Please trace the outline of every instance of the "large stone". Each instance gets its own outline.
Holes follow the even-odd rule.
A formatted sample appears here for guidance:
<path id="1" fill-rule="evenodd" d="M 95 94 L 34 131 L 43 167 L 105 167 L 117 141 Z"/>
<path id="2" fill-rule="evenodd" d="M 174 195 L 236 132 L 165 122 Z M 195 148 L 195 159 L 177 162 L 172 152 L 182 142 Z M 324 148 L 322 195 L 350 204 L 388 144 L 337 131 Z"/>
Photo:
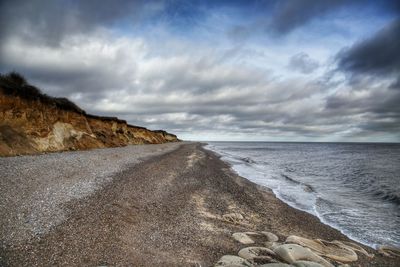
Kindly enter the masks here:
<path id="1" fill-rule="evenodd" d="M 218 267 L 222 267 L 220 266 L 229 267 L 227 266 L 231 267 L 235 266 L 236 267 L 252 267 L 253 265 L 248 261 L 247 260 L 237 256 L 231 255 L 225 255 L 220 258 L 220 260 L 213 266 Z"/>
<path id="2" fill-rule="evenodd" d="M 278 256 L 280 258 L 284 261 L 291 264 L 297 261 L 301 261 L 302 260 L 316 262 L 324 266 L 329 267 L 333 267 L 333 265 L 326 260 L 316 254 L 309 249 L 296 244 L 284 244 L 274 248 L 273 250 Z"/>
<path id="3" fill-rule="evenodd" d="M 269 232 L 244 232 L 240 233 L 236 233 L 232 235 L 235 239 L 243 244 L 255 244 L 253 243 L 263 244 L 267 242 L 273 242 L 278 241 L 278 237 L 274 234 Z"/>
<path id="4" fill-rule="evenodd" d="M 252 262 L 259 264 L 265 263 L 269 263 L 278 262 L 273 258 L 277 255 L 271 250 L 267 248 L 263 247 L 248 247 L 240 250 L 238 253 L 239 256 Z"/>
<path id="5" fill-rule="evenodd" d="M 315 262 L 309 261 L 297 261 L 292 264 L 292 265 L 296 267 L 322 267 L 324 266 L 320 264 Z"/>
<path id="6" fill-rule="evenodd" d="M 234 239 L 241 243 L 246 245 L 250 244 L 254 244 L 255 243 L 253 239 L 249 237 L 246 233 L 234 233 L 232 236 Z"/>
<path id="7" fill-rule="evenodd" d="M 267 264 L 260 265 L 257 267 L 292 267 L 292 265 L 290 265 L 283 263 L 271 263 Z"/>
<path id="8" fill-rule="evenodd" d="M 341 245 L 336 242 L 331 242 L 319 239 L 314 240 L 292 235 L 294 236 L 290 236 L 286 239 L 286 243 L 297 244 L 309 248 L 319 255 L 341 262 L 350 262 L 357 261 L 358 257 L 356 253 L 348 246 Z"/>
<path id="9" fill-rule="evenodd" d="M 275 242 L 264 242 L 264 246 L 270 249 L 273 249 L 278 246 L 282 244 L 281 243 Z"/>
<path id="10" fill-rule="evenodd" d="M 357 244 L 353 243 L 354 242 L 342 241 L 335 240 L 331 242 L 334 243 L 342 247 L 344 247 L 353 250 L 357 252 L 359 252 L 370 258 L 373 258 L 374 256 L 374 254 L 371 254 L 369 253 L 363 248 Z"/>
<path id="11" fill-rule="evenodd" d="M 400 248 L 395 247 L 386 245 L 382 245 L 378 247 L 378 252 L 383 255 L 386 256 L 391 257 L 395 256 L 400 257 Z"/>
<path id="12" fill-rule="evenodd" d="M 267 240 L 266 242 L 275 242 L 279 241 L 278 235 L 277 237 L 275 234 L 274 234 L 270 232 L 262 231 L 261 234 L 264 234 L 262 235 L 266 236 Z"/>

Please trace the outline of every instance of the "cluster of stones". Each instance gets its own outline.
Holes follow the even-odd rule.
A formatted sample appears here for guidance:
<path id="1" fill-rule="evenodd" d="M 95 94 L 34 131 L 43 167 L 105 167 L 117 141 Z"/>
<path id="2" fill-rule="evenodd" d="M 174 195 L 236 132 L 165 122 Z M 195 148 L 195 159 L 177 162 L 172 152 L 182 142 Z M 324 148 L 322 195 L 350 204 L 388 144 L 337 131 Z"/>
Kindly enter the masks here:
<path id="1" fill-rule="evenodd" d="M 286 238 L 285 242 L 279 242 L 279 238 L 274 234 L 270 232 L 239 232 L 232 235 L 235 240 L 248 247 L 243 248 L 238 252 L 238 256 L 234 255 L 224 255 L 215 265 L 215 267 L 225 266 L 234 267 L 251 267 L 255 266 L 272 267 L 328 267 L 341 266 L 341 267 L 350 266 L 347 264 L 358 260 L 357 252 L 371 258 L 375 256 L 370 254 L 357 244 L 351 242 L 341 241 L 329 241 L 318 239 L 314 240 L 292 235 Z M 256 246 L 256 244 L 261 244 L 264 246 Z"/>

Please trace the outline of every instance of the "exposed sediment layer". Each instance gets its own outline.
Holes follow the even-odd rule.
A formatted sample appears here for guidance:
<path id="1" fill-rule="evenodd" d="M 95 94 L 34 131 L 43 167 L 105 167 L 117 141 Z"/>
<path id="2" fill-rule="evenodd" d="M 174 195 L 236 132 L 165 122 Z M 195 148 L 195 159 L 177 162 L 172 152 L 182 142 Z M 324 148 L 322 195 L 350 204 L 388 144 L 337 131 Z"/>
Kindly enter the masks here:
<path id="1" fill-rule="evenodd" d="M 255 250 L 246 250 L 245 247 L 257 247 L 265 245 L 251 235 L 255 243 L 243 244 L 233 239 L 233 233 L 264 232 L 273 232 L 277 237 L 270 234 L 266 235 L 271 242 L 284 242 L 291 236 L 299 236 L 312 240 L 316 239 L 349 241 L 349 239 L 338 231 L 322 223 L 314 216 L 292 208 L 275 197 L 272 192 L 258 186 L 232 172 L 227 164 L 218 159 L 217 155 L 204 149 L 198 144 L 175 143 L 161 145 L 166 147 L 177 146 L 172 149 L 164 151 L 139 163 L 123 167 L 112 175 L 107 182 L 83 198 L 63 202 L 56 205 L 64 212 L 62 222 L 48 229 L 46 233 L 39 233 L 21 241 L 13 243 L 12 238 L 0 248 L 0 265 L 11 266 L 207 266 L 213 266 L 224 255 L 238 255 L 245 256 Z M 10 190 L 16 186 L 11 179 L 5 179 L 1 187 L 4 192 L 3 197 L 18 204 L 17 198 L 23 199 L 24 193 L 22 189 L 31 190 L 35 168 L 40 169 L 42 166 L 24 165 L 23 161 L 13 166 L 13 160 L 21 160 L 26 157 L 2 158 L 10 161 L 7 167 L 14 167 L 22 171 L 18 183 L 21 190 Z M 367 247 L 358 245 L 370 254 L 375 254 L 373 258 L 358 252 L 357 262 L 352 262 L 349 266 L 398 266 L 398 258 L 386 257 Z M 83 151 L 30 157 L 30 162 L 34 162 L 36 157 L 41 158 L 54 157 L 61 154 L 60 159 L 54 160 L 54 165 L 66 155 L 79 158 L 76 177 L 85 165 L 89 174 L 96 169 L 96 164 L 86 164 L 85 154 L 92 151 Z M 12 223 L 23 226 L 30 223 L 27 216 L 31 210 L 20 212 L 9 207 L 7 216 L 0 216 L 1 224 L 6 225 Z M 64 170 L 60 169 L 54 186 L 59 186 L 67 194 L 74 189 L 74 180 Z M 104 160 L 103 167 L 114 165 L 113 156 L 119 149 L 133 149 L 140 147 L 145 150 L 156 147 L 158 146 L 137 146 L 102 150 Z M 310 240 L 298 239 L 303 243 L 314 246 Z M 49 222 L 56 220 L 58 216 L 49 216 Z M 12 218 L 20 223 L 10 222 L 8 218 Z M 127 157 L 137 154 L 132 150 Z M 330 258 L 324 259 L 336 265 Z M 2 210 L 9 205 L 1 205 Z M 110 158 L 106 153 L 110 150 Z"/>
<path id="2" fill-rule="evenodd" d="M 153 131 L 139 126 L 129 125 L 126 121 L 111 117 L 103 117 L 88 114 L 67 99 L 50 97 L 41 93 L 38 89 L 28 84 L 23 80 L 13 79 L 7 76 L 2 76 L 0 80 L 0 156 L 12 156 L 16 155 L 68 150 L 76 150 L 123 146 L 133 144 L 156 144 L 179 141 L 176 136 L 161 130 Z"/>

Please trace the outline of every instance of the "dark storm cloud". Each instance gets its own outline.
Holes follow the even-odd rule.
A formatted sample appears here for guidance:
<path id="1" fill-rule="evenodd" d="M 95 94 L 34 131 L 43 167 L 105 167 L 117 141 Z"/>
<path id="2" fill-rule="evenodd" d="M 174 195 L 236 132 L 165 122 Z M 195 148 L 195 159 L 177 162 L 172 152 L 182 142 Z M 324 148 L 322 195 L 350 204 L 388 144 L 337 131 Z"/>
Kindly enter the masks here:
<path id="1" fill-rule="evenodd" d="M 359 129 L 365 135 L 367 135 L 367 131 L 376 132 L 389 132 L 396 133 L 395 129 L 399 129 L 400 121 L 400 93 L 396 90 L 392 90 L 384 84 L 368 87 L 362 85 L 362 89 L 358 88 L 350 88 L 347 92 L 338 93 L 327 97 L 325 110 L 321 115 L 325 118 L 332 118 L 337 117 L 346 118 L 348 124 L 350 124 Z M 354 120 L 348 120 L 352 117 L 357 118 Z"/>
<path id="2" fill-rule="evenodd" d="M 396 14 L 400 14 L 400 2 L 396 0 L 370 1 L 352 0 L 326 0 L 322 1 L 318 0 L 297 0 L 293 1 L 289 0 L 279 1 L 278 0 L 275 11 L 269 24 L 268 23 L 269 28 L 279 34 L 285 34 L 317 18 L 342 8 L 351 8 L 355 7 L 359 8 L 371 6 L 378 11 L 382 11 L 386 13 Z"/>
<path id="3" fill-rule="evenodd" d="M 362 41 L 343 51 L 337 56 L 338 62 L 338 66 L 340 70 L 354 74 L 387 75 L 395 74 L 400 75 L 400 55 L 399 51 L 400 45 L 400 19 L 397 19 L 378 32 L 377 34 L 366 40 Z"/>
<path id="4" fill-rule="evenodd" d="M 312 59 L 308 54 L 304 53 L 298 53 L 300 54 L 293 55 L 290 59 L 288 66 L 291 69 L 299 72 L 305 74 L 309 74 L 311 73 L 319 67 L 319 65 L 318 61 Z"/>
<path id="5" fill-rule="evenodd" d="M 150 1 L 140 0 L 118 0 L 112 1 L 80 0 L 2 0 L 0 4 L 0 39 L 13 35 L 23 36 L 33 42 L 43 42 L 56 46 L 64 36 L 73 33 L 86 33 L 98 27 L 124 24 L 131 25 L 145 21 L 150 18 L 168 21 L 174 27 L 186 30 L 190 27 L 203 22 L 208 10 L 229 9 L 234 8 L 243 12 L 246 16 L 253 13 L 258 15 L 256 19 L 248 25 L 237 25 L 230 31 L 232 35 L 242 39 L 251 32 L 258 31 L 256 26 L 257 22 L 265 29 L 271 30 L 279 34 L 285 34 L 301 26 L 314 19 L 343 7 L 349 7 L 354 5 L 363 6 L 372 6 L 377 9 L 397 14 L 400 10 L 399 1 L 392 0 L 376 1 L 344 0 L 327 0 L 321 1 L 317 0 L 249 1 L 212 1 L 154 0 Z"/>
<path id="6" fill-rule="evenodd" d="M 391 94 L 383 90 L 383 92 L 373 92 L 369 94 L 365 94 L 364 96 L 357 96 L 353 94 L 341 95 L 334 95 L 327 98 L 326 106 L 327 110 L 336 111 L 335 115 L 358 114 L 368 113 L 381 114 L 385 114 L 385 116 L 390 116 L 390 114 L 396 114 L 400 115 L 400 108 L 398 104 L 400 100 L 400 95 L 394 92 Z"/>
<path id="7" fill-rule="evenodd" d="M 149 6 L 155 7 L 162 2 L 154 1 L 149 5 L 143 5 L 147 1 L 137 0 L 122 0 L 106 1 L 86 0 L 82 1 L 76 0 L 69 1 L 59 0 L 7 0 L 1 2 L 0 15 L 0 40 L 10 36 L 17 35 L 26 39 L 32 42 L 45 43 L 49 45 L 58 45 L 64 36 L 75 33 L 85 33 L 90 31 L 99 26 L 108 26 L 123 21 L 129 23 L 133 23 L 157 10 L 157 8 L 149 8 Z"/>
<path id="8" fill-rule="evenodd" d="M 391 89 L 400 90 L 400 77 L 398 77 L 396 81 L 391 84 L 389 88 Z"/>
<path id="9" fill-rule="evenodd" d="M 337 116 L 350 117 L 357 113 L 357 119 L 352 124 L 353 126 L 357 125 L 356 135 L 361 136 L 367 136 L 368 133 L 389 132 L 395 133 L 400 123 L 400 92 L 399 88 L 400 72 L 400 57 L 398 52 L 400 45 L 400 19 L 396 19 L 389 23 L 382 29 L 368 38 L 357 42 L 350 47 L 344 49 L 336 55 L 337 73 L 345 73 L 344 89 L 340 90 L 326 98 L 326 104 L 323 116 L 328 117 Z"/>
<path id="10" fill-rule="evenodd" d="M 338 70 L 345 73 L 347 78 L 346 81 L 349 87 L 347 93 L 341 94 L 334 94 L 327 98 L 326 105 L 326 113 L 346 116 L 350 114 L 358 114 L 365 119 L 368 123 L 364 122 L 359 125 L 360 135 L 365 135 L 369 132 L 395 132 L 399 129 L 400 121 L 400 92 L 399 88 L 400 72 L 400 56 L 398 51 L 400 46 L 400 19 L 396 19 L 372 36 L 365 40 L 359 41 L 349 48 L 344 49 L 336 57 Z"/>
<path id="11" fill-rule="evenodd" d="M 281 34 L 287 33 L 296 28 L 308 22 L 314 18 L 334 10 L 339 7 L 353 1 L 339 0 L 326 0 L 322 1 L 318 0 L 300 0 L 292 1 L 288 0 L 278 2 L 277 9 L 271 21 L 271 25 L 272 29 Z"/>

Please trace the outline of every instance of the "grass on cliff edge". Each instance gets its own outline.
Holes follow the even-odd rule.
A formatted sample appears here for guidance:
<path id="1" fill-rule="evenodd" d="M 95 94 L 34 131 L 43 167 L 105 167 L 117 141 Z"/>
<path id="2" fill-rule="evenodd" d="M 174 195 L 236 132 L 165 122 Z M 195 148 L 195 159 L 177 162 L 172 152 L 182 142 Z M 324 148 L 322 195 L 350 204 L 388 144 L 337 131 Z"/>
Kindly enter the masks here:
<path id="1" fill-rule="evenodd" d="M 28 83 L 26 79 L 23 76 L 16 72 L 11 72 L 7 74 L 0 74 L 0 89 L 7 95 L 19 97 L 31 101 L 39 101 L 46 105 L 50 105 L 60 109 L 75 112 L 92 118 L 97 119 L 108 121 L 115 121 L 125 123 L 127 122 L 125 120 L 121 120 L 116 117 L 109 117 L 93 115 L 87 113 L 77 105 L 68 99 L 63 97 L 52 97 L 43 93 L 42 93 L 40 89 Z M 134 126 L 135 127 L 146 129 L 144 127 Z"/>
<path id="2" fill-rule="evenodd" d="M 29 84 L 23 76 L 15 72 L 11 72 L 4 75 L 0 73 L 0 86 L 3 90 L 3 92 L 7 95 L 17 96 L 29 100 L 38 100 L 45 104 L 54 105 L 58 108 L 65 110 L 76 112 L 80 114 L 86 114 L 86 112 L 80 108 L 74 103 L 66 98 L 58 98 L 49 96 L 41 92 L 41 90 L 34 86 Z"/>

